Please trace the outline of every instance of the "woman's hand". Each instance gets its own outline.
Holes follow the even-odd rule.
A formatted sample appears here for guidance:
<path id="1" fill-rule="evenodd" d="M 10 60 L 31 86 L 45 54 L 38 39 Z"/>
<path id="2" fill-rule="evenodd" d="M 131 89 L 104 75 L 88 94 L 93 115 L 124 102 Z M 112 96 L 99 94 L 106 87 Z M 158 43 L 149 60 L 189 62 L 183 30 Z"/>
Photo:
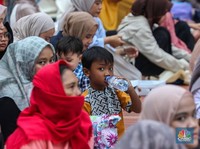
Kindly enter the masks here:
<path id="1" fill-rule="evenodd" d="M 130 45 L 125 46 L 127 45 L 123 46 L 124 50 L 124 53 L 130 58 L 136 58 L 137 57 L 139 53 L 138 49 L 134 46 Z"/>
<path id="2" fill-rule="evenodd" d="M 125 42 L 122 40 L 120 35 L 112 35 L 114 36 L 109 36 L 105 38 L 105 44 L 109 44 L 113 47 L 115 48 L 119 46 L 122 46 Z"/>

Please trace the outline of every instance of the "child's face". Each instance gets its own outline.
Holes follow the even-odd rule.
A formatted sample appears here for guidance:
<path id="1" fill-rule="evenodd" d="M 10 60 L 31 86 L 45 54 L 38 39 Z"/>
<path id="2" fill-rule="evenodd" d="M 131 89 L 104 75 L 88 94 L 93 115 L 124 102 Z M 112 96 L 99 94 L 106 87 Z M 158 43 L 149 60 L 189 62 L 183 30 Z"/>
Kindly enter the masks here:
<path id="1" fill-rule="evenodd" d="M 94 17 L 99 17 L 100 11 L 101 13 L 102 5 L 102 0 L 95 0 L 95 1 L 91 8 L 90 9 L 89 13 Z"/>
<path id="2" fill-rule="evenodd" d="M 74 52 L 70 52 L 68 53 L 64 55 L 64 54 L 63 52 L 60 56 L 60 59 L 62 59 L 66 61 L 69 65 L 69 67 L 72 71 L 75 70 L 76 66 L 77 67 L 81 60 L 81 54 L 73 53 Z"/>
<path id="3" fill-rule="evenodd" d="M 95 25 L 86 35 L 82 40 L 83 46 L 83 51 L 87 49 L 92 42 L 93 40 L 93 38 L 96 32 L 97 28 Z"/>
<path id="4" fill-rule="evenodd" d="M 113 75 L 113 63 L 105 63 L 105 61 L 94 61 L 91 66 L 90 70 L 85 71 L 86 77 L 87 75 L 90 79 L 90 83 L 93 88 L 97 90 L 104 90 L 104 88 L 108 85 L 105 81 L 105 77 L 108 75 Z"/>
<path id="5" fill-rule="evenodd" d="M 198 134 L 199 130 L 198 121 L 195 117 L 195 105 L 192 96 L 190 97 L 192 98 L 182 99 L 181 101 L 174 118 L 172 121 L 171 126 L 174 128 L 180 127 L 183 128 L 194 128 L 194 133 L 193 135 L 194 139 L 194 143 L 192 144 L 187 144 L 186 146 L 189 148 L 195 148 L 198 144 Z"/>
<path id="6" fill-rule="evenodd" d="M 64 90 L 64 92 L 65 92 L 67 96 L 77 96 L 81 95 L 81 92 L 78 86 L 78 80 L 76 76 L 74 74 L 70 69 L 66 69 L 66 71 L 65 69 L 62 75 L 62 82 Z"/>

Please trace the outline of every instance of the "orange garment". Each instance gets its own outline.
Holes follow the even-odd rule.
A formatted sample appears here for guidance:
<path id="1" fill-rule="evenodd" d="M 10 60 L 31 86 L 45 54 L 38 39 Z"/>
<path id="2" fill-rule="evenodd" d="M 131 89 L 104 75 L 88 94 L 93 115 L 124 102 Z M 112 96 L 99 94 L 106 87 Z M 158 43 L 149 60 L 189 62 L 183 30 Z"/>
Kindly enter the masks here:
<path id="1" fill-rule="evenodd" d="M 105 29 L 108 30 L 116 30 L 121 21 L 130 11 L 132 5 L 134 1 L 135 0 L 120 0 L 117 2 L 115 2 L 111 0 L 104 0 L 102 3 L 102 9 L 100 15 L 100 17 L 103 23 Z"/>

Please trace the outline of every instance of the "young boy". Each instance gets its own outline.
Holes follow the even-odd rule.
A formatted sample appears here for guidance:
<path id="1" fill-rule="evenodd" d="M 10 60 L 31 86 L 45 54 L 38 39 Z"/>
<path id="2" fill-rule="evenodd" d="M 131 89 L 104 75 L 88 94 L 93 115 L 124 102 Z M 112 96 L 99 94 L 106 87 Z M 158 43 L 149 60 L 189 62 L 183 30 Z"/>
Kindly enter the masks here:
<path id="1" fill-rule="evenodd" d="M 129 86 L 127 92 L 127 93 L 117 90 L 111 87 L 106 83 L 105 78 L 107 76 L 112 76 L 113 74 L 113 66 L 114 60 L 112 54 L 107 51 L 106 49 L 99 47 L 92 47 L 84 52 L 82 58 L 82 60 L 83 70 L 85 74 L 90 80 L 90 85 L 88 88 L 83 94 L 85 97 L 85 101 L 84 108 L 86 112 L 91 115 L 96 115 L 109 114 L 107 115 L 115 114 L 119 114 L 120 117 L 121 115 L 121 120 L 117 123 L 118 133 L 119 138 L 123 134 L 124 130 L 124 126 L 122 109 L 123 109 L 128 112 L 132 112 L 133 111 L 137 113 L 140 113 L 141 109 L 141 102 L 139 98 L 129 80 Z"/>
<path id="2" fill-rule="evenodd" d="M 65 60 L 70 66 L 69 68 L 71 69 L 79 80 L 79 85 L 80 89 L 82 92 L 86 90 L 89 85 L 89 78 L 84 75 L 82 66 L 81 61 L 83 46 L 82 41 L 78 38 L 71 36 L 64 36 L 66 37 L 62 37 L 58 42 L 56 47 L 57 53 L 58 58 L 61 59 Z"/>

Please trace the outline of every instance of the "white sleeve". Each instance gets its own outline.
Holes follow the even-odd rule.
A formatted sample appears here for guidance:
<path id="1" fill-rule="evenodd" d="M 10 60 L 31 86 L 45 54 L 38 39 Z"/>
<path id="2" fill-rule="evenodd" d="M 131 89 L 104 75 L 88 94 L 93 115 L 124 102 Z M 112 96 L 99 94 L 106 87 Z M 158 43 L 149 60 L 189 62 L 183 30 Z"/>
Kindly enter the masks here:
<path id="1" fill-rule="evenodd" d="M 199 89 L 195 92 L 194 96 L 194 100 L 196 107 L 196 118 L 199 119 L 200 117 L 200 89 Z"/>

